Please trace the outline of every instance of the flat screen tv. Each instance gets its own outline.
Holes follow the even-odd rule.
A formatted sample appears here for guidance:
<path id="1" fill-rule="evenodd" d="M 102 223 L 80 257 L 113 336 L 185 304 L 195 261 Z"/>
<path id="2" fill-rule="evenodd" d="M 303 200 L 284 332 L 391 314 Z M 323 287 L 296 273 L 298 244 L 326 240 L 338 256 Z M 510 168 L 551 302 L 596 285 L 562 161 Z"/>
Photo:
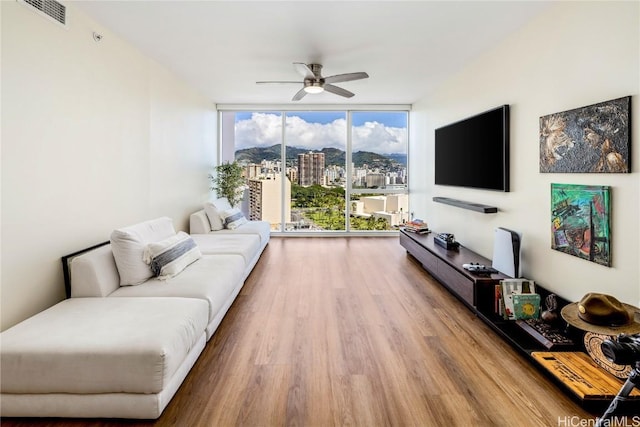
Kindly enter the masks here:
<path id="1" fill-rule="evenodd" d="M 435 184 L 483 189 L 509 192 L 509 105 L 499 107 L 442 127 L 435 130 Z"/>

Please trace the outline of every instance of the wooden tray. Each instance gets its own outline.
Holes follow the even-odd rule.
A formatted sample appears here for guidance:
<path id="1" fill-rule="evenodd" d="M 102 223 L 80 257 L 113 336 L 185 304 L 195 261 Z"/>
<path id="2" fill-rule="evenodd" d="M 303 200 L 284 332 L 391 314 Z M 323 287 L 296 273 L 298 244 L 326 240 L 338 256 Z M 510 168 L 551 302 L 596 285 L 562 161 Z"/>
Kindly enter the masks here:
<path id="1" fill-rule="evenodd" d="M 534 352 L 530 354 L 534 359 L 560 381 L 579 398 L 584 401 L 593 401 L 610 400 L 617 395 L 624 382 L 598 367 L 595 363 L 586 353 L 580 352 Z M 628 399 L 640 401 L 640 392 L 636 387 L 629 396 Z"/>

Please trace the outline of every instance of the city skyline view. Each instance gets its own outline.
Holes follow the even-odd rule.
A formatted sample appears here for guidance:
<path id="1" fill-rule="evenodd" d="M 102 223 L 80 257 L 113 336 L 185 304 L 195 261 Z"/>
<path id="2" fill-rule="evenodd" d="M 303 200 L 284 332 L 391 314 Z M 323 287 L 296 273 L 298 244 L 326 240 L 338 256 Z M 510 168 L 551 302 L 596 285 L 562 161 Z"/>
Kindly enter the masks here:
<path id="1" fill-rule="evenodd" d="M 233 158 L 244 167 L 249 189 L 247 210 L 250 218 L 268 220 L 274 230 L 297 231 L 393 230 L 409 218 L 407 183 L 408 112 L 404 111 L 338 111 L 234 112 L 233 122 L 224 121 L 233 127 Z"/>

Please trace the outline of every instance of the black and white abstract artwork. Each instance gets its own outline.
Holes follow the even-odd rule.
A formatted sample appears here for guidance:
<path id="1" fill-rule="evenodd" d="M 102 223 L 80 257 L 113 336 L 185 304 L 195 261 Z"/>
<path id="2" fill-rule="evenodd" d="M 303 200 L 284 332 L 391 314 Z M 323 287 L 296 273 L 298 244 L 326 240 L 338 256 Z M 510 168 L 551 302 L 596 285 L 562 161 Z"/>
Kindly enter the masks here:
<path id="1" fill-rule="evenodd" d="M 567 111 L 540 117 L 540 172 L 547 173 L 630 173 L 631 129 L 631 96 L 620 98 Z"/>

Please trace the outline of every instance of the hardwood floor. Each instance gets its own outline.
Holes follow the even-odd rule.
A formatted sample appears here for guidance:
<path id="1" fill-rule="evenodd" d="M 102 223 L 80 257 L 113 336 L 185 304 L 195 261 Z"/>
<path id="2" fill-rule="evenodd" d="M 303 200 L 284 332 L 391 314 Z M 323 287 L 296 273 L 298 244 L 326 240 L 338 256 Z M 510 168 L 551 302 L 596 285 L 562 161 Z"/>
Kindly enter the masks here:
<path id="1" fill-rule="evenodd" d="M 233 306 L 176 395 L 157 421 L 2 419 L 2 426 L 109 426 L 113 425 L 168 426 L 529 426 L 558 426 L 561 419 L 594 419 L 574 403 L 421 268 L 398 243 L 398 237 L 302 238 L 273 238 Z"/>

